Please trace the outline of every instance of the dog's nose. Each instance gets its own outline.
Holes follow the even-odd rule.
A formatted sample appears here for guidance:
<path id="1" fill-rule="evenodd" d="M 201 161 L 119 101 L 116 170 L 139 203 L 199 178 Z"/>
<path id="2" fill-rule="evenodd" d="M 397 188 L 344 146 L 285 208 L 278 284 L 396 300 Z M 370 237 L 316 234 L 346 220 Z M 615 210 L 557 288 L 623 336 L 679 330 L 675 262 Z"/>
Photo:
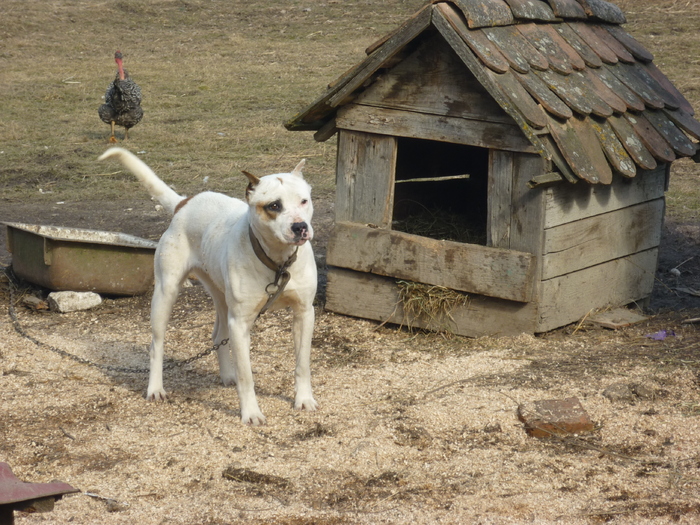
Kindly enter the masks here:
<path id="1" fill-rule="evenodd" d="M 291 229 L 293 233 L 294 233 L 296 237 L 303 237 L 306 231 L 307 233 L 308 229 L 308 226 L 306 222 L 297 222 L 292 224 Z"/>

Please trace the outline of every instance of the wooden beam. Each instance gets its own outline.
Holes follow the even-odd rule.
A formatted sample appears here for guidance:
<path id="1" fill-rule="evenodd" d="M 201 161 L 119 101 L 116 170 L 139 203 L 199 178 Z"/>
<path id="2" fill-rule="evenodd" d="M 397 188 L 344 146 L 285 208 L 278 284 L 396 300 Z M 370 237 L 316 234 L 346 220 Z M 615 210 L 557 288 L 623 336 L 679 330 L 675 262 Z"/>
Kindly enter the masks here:
<path id="1" fill-rule="evenodd" d="M 336 121 L 337 128 L 380 134 L 439 141 L 512 151 L 535 152 L 535 149 L 517 126 L 498 123 L 442 116 L 353 104 L 349 104 L 338 110 Z"/>
<path id="2" fill-rule="evenodd" d="M 456 290 L 515 301 L 526 302 L 530 300 L 534 276 L 535 258 L 532 254 L 469 244 L 437 240 L 401 232 L 369 227 L 345 222 L 336 223 L 328 244 L 327 261 L 330 265 L 417 282 L 447 287 Z"/>
<path id="3" fill-rule="evenodd" d="M 425 316 L 410 316 L 405 313 L 400 300 L 396 279 L 334 267 L 330 267 L 328 273 L 328 282 L 325 308 L 336 313 L 411 327 L 446 331 L 469 337 L 517 335 L 534 332 L 536 320 L 536 306 L 532 303 L 523 303 L 469 294 L 467 305 L 455 307 L 447 318 L 432 319 Z"/>

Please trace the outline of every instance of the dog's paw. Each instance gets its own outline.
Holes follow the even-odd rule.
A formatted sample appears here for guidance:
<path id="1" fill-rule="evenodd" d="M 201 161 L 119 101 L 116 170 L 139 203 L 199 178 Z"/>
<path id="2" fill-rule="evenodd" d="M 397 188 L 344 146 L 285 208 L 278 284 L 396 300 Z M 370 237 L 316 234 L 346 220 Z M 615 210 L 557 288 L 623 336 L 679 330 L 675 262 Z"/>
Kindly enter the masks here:
<path id="1" fill-rule="evenodd" d="M 237 382 L 236 378 L 234 374 L 227 375 L 221 374 L 221 380 L 223 385 L 228 387 L 229 386 L 233 386 L 237 384 Z"/>
<path id="2" fill-rule="evenodd" d="M 167 394 L 164 389 L 160 388 L 161 389 L 156 389 L 152 391 L 149 389 L 147 392 L 146 399 L 149 401 L 153 401 L 157 402 L 162 400 L 163 402 L 168 400 Z"/>
<path id="3" fill-rule="evenodd" d="M 315 411 L 318 409 L 319 405 L 313 397 L 307 397 L 309 398 L 297 399 L 295 402 L 294 408 L 297 410 Z"/>
<path id="4" fill-rule="evenodd" d="M 264 415 L 259 411 L 247 414 L 242 414 L 241 421 L 244 424 L 251 426 L 260 426 L 266 424 L 266 419 Z"/>

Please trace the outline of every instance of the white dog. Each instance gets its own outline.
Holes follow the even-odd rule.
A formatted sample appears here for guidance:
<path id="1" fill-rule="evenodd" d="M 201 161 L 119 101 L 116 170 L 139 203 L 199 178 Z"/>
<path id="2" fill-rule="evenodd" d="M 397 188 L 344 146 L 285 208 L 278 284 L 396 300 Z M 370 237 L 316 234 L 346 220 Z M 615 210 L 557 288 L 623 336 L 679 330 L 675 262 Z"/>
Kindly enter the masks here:
<path id="1" fill-rule="evenodd" d="M 217 348 L 221 379 L 225 385 L 236 384 L 239 396 L 242 423 L 260 425 L 266 422 L 256 399 L 250 360 L 250 332 L 259 313 L 273 302 L 275 307 L 291 307 L 293 314 L 293 337 L 296 361 L 294 405 L 296 409 L 316 410 L 318 405 L 313 396 L 310 377 L 310 351 L 314 319 L 313 301 L 317 285 L 316 266 L 310 242 L 314 233 L 310 224 L 313 212 L 309 186 L 302 177 L 303 159 L 292 172 L 258 177 L 244 172 L 250 183 L 246 192 L 247 203 L 218 193 L 206 192 L 187 198 L 180 196 L 167 185 L 140 159 L 122 148 L 111 148 L 98 159 L 117 158 L 135 174 L 148 191 L 173 217 L 170 225 L 159 241 L 155 256 L 155 285 L 151 310 L 152 341 L 150 351 L 150 371 L 147 400 L 165 400 L 167 395 L 163 387 L 163 345 L 167 324 L 181 285 L 191 271 L 201 281 L 213 299 L 216 311 L 213 339 L 216 345 L 227 338 L 230 342 Z"/>

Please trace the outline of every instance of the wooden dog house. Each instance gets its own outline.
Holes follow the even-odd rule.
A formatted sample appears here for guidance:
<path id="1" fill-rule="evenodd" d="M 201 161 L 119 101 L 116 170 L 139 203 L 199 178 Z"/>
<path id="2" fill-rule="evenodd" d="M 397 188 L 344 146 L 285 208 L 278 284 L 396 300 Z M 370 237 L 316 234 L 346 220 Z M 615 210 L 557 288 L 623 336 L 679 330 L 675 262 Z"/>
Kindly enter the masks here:
<path id="1" fill-rule="evenodd" d="M 286 123 L 288 130 L 315 130 L 316 141 L 338 136 L 336 224 L 326 252 L 329 267 L 326 304 L 328 310 L 358 317 L 435 328 L 436 319 L 407 313 L 399 296 L 399 280 L 439 286 L 465 293 L 467 300 L 439 320 L 456 333 L 469 336 L 543 332 L 571 323 L 600 307 L 624 305 L 649 298 L 654 283 L 670 165 L 678 157 L 691 157 L 700 162 L 700 126 L 689 103 L 653 63 L 653 55 L 622 29 L 624 14 L 613 4 L 600 0 L 458 0 L 431 2 L 391 34 L 368 48 L 367 58 L 337 80 L 314 103 Z"/>

